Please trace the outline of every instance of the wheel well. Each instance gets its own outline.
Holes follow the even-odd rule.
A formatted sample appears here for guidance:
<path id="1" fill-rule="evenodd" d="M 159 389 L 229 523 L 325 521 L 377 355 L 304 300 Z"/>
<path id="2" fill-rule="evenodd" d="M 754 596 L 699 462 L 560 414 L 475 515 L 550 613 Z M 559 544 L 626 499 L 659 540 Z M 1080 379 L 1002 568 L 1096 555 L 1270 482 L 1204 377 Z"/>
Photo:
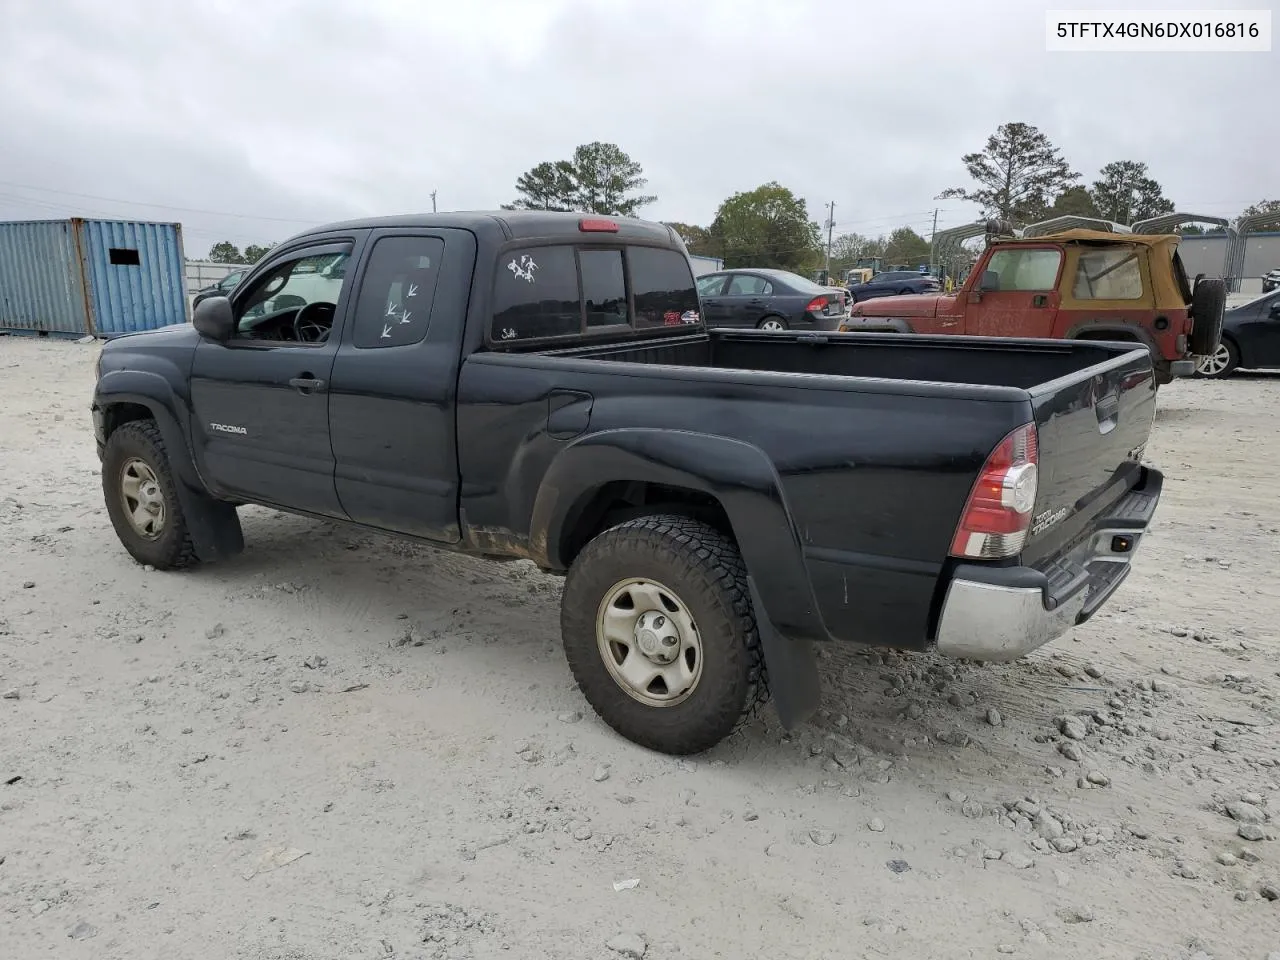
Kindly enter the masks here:
<path id="1" fill-rule="evenodd" d="M 128 422 L 140 420 L 155 419 L 152 411 L 144 405 L 130 402 L 122 402 L 109 405 L 104 412 L 104 438 L 109 438 L 114 431 Z"/>
<path id="2" fill-rule="evenodd" d="M 1082 340 L 1105 340 L 1125 342 L 1144 342 L 1141 337 L 1131 331 L 1108 329 L 1104 330 L 1084 330 L 1077 334 L 1073 339 Z"/>
<path id="3" fill-rule="evenodd" d="M 691 517 L 706 523 L 736 542 L 728 516 L 721 504 L 712 495 L 693 489 L 640 481 L 619 481 L 606 484 L 592 494 L 570 514 L 560 539 L 560 558 L 566 568 L 587 543 L 604 530 L 636 517 L 657 514 L 677 514 Z"/>

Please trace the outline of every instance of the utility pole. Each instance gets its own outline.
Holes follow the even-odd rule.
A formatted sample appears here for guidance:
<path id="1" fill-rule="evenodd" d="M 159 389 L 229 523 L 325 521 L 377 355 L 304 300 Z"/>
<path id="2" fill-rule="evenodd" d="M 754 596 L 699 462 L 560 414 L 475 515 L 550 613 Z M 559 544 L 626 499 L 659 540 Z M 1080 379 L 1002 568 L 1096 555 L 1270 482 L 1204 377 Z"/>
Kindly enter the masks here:
<path id="1" fill-rule="evenodd" d="M 433 189 L 430 193 L 430 196 L 432 204 L 432 210 L 433 214 L 437 212 L 437 207 L 436 203 L 437 191 Z"/>
<path id="2" fill-rule="evenodd" d="M 933 221 L 930 242 L 930 275 L 934 275 L 936 270 L 935 249 L 937 226 L 937 221 L 939 210 L 936 206 L 933 215 Z"/>
<path id="3" fill-rule="evenodd" d="M 830 283 L 830 267 L 833 237 L 835 201 L 831 201 L 828 205 L 829 215 L 827 223 L 828 231 L 828 237 L 826 249 L 825 270 L 826 281 Z"/>

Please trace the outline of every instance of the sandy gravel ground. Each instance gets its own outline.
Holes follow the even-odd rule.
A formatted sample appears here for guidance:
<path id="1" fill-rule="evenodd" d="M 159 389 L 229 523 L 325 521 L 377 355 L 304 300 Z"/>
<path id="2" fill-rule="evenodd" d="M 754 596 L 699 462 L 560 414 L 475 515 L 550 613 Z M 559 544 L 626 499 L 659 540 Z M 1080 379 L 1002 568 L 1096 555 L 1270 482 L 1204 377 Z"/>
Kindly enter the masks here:
<path id="1" fill-rule="evenodd" d="M 1280 949 L 1280 469 L 1280 377 L 1244 376 L 1223 384 L 1180 382 L 1165 390 L 1149 455 L 1170 477 L 1157 522 L 1134 574 L 1106 611 L 1074 636 L 1019 664 L 960 667 L 935 658 L 837 650 L 825 652 L 823 713 L 789 737 L 767 716 L 697 761 L 680 762 L 636 749 L 597 722 L 573 686 L 558 645 L 558 582 L 527 566 L 476 562 L 326 524 L 244 509 L 247 552 L 232 563 L 179 575 L 144 571 L 120 548 L 104 513 L 87 411 L 97 347 L 0 337 L 0 924 L 0 955 L 16 958 L 299 958 L 862 958 L 1240 958 L 1262 960 Z"/>

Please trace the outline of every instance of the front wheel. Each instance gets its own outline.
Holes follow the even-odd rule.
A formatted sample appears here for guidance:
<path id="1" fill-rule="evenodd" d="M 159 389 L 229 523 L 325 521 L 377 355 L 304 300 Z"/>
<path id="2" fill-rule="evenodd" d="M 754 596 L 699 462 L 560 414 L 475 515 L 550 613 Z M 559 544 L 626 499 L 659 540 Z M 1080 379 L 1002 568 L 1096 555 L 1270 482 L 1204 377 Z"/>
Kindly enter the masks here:
<path id="1" fill-rule="evenodd" d="M 1196 374 L 1197 378 L 1216 379 L 1223 379 L 1231 375 L 1239 365 L 1238 352 L 1230 340 L 1220 340 L 1215 351 L 1201 359 L 1197 365 Z"/>
<path id="2" fill-rule="evenodd" d="M 108 515 L 123 546 L 138 562 L 160 569 L 178 569 L 195 564 L 196 557 L 161 434 L 154 420 L 136 420 L 124 424 L 110 435 L 103 455 L 102 483 Z"/>
<path id="3" fill-rule="evenodd" d="M 747 584 L 745 566 L 735 544 L 711 526 L 683 516 L 661 515 L 636 518 L 601 533 L 582 550 L 567 574 L 561 614 L 564 651 L 575 680 L 597 714 L 618 733 L 637 744 L 674 756 L 705 752 L 730 734 L 767 695 L 762 652 Z"/>

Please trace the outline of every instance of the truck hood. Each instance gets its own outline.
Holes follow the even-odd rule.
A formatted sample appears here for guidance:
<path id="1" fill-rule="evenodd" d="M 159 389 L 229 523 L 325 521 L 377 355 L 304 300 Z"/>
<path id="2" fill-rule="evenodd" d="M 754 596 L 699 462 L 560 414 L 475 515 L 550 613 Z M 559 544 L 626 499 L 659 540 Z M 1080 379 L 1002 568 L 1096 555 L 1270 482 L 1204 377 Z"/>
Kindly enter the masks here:
<path id="1" fill-rule="evenodd" d="M 854 304 L 851 314 L 855 316 L 879 317 L 920 318 L 932 318 L 937 316 L 940 302 L 944 300 L 953 301 L 955 297 L 948 297 L 940 295 L 901 295 L 890 297 L 885 297 Z"/>

